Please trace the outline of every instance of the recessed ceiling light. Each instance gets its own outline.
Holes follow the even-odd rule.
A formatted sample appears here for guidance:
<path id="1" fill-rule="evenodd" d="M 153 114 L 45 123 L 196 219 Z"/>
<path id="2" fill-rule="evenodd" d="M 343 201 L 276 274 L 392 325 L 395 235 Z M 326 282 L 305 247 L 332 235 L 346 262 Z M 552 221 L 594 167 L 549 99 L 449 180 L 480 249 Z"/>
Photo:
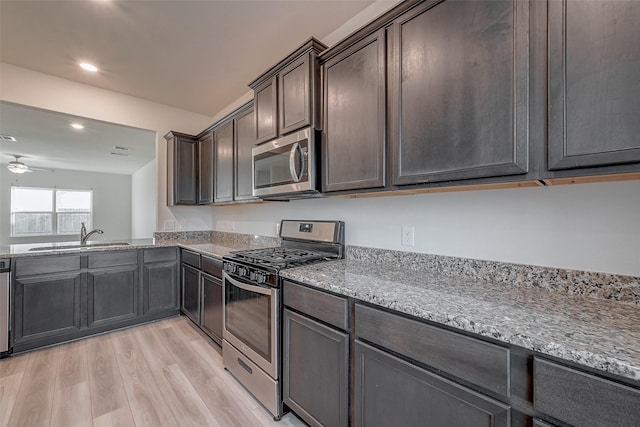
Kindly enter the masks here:
<path id="1" fill-rule="evenodd" d="M 82 124 L 76 123 L 71 123 L 70 126 L 75 129 L 79 130 L 84 129 L 84 126 Z"/>
<path id="2" fill-rule="evenodd" d="M 84 62 L 80 62 L 79 65 L 82 68 L 87 71 L 93 72 L 97 72 L 98 70 L 98 68 L 94 65 L 90 63 Z"/>

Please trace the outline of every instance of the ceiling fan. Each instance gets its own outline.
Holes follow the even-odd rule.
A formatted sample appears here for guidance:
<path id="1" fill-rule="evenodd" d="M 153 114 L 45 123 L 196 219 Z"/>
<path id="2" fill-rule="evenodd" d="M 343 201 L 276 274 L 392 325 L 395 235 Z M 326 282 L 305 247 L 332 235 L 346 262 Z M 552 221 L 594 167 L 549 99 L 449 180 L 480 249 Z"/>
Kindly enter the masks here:
<path id="1" fill-rule="evenodd" d="M 49 169 L 38 168 L 30 167 L 25 164 L 18 159 L 25 157 L 18 155 L 9 155 L 15 158 L 15 160 L 8 163 L 7 168 L 10 172 L 17 174 L 22 174 L 27 172 L 42 171 L 49 172 L 53 172 L 53 170 Z"/>

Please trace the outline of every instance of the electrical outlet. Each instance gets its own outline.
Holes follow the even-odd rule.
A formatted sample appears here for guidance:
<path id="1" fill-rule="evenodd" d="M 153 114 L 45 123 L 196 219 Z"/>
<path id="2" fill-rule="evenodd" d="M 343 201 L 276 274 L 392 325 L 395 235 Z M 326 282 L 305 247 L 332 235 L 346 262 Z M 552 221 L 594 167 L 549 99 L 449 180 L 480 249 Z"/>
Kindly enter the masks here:
<path id="1" fill-rule="evenodd" d="M 165 220 L 164 223 L 164 230 L 168 231 L 175 230 L 175 221 L 173 220 Z"/>
<path id="2" fill-rule="evenodd" d="M 280 223 L 276 223 L 276 235 L 280 236 L 279 235 L 280 231 Z"/>
<path id="3" fill-rule="evenodd" d="M 183 219 L 179 221 L 179 227 L 181 230 L 186 229 L 186 220 Z"/>
<path id="4" fill-rule="evenodd" d="M 415 228 L 412 226 L 402 226 L 401 233 L 401 244 L 404 246 L 415 246 Z"/>

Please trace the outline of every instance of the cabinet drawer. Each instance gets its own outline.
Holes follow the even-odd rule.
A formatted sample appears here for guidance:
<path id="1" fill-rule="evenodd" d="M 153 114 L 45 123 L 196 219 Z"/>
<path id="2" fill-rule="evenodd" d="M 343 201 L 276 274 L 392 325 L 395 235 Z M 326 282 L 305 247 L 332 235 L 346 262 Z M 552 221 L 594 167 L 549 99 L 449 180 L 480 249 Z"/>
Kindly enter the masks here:
<path id="1" fill-rule="evenodd" d="M 204 256 L 201 256 L 201 270 L 213 276 L 218 278 L 222 278 L 222 269 L 223 265 L 221 260 L 216 259 Z"/>
<path id="2" fill-rule="evenodd" d="M 534 406 L 537 410 L 570 424 L 578 426 L 586 425 L 609 426 L 628 426 L 637 425 L 640 415 L 640 390 L 569 368 L 543 359 L 535 358 L 533 378 L 534 390 Z"/>
<path id="3" fill-rule="evenodd" d="M 406 356 L 410 358 L 448 373 L 489 390 L 506 396 L 510 395 L 509 376 L 509 349 L 473 338 L 380 310 L 356 304 L 355 313 L 355 332 L 357 336 Z"/>
<path id="4" fill-rule="evenodd" d="M 200 254 L 187 250 L 183 249 L 181 251 L 181 262 L 192 266 L 196 268 L 200 269 Z"/>
<path id="5" fill-rule="evenodd" d="M 15 266 L 16 272 L 15 271 L 16 277 L 31 275 L 55 273 L 79 270 L 80 268 L 80 255 L 72 255 L 68 256 L 39 256 L 31 258 L 20 259 L 16 260 Z"/>
<path id="6" fill-rule="evenodd" d="M 143 253 L 144 263 L 156 262 L 167 261 L 172 261 L 177 259 L 177 249 L 172 247 L 169 248 L 146 249 Z"/>
<path id="7" fill-rule="evenodd" d="M 348 299 L 332 295 L 287 281 L 284 281 L 284 305 L 300 311 L 308 315 L 344 330 L 349 330 L 348 313 Z"/>
<path id="8" fill-rule="evenodd" d="M 483 427 L 506 427 L 510 425 L 510 406 L 483 395 L 398 358 L 388 353 L 356 340 L 354 347 L 354 426 L 360 427 L 414 426 Z"/>
<path id="9" fill-rule="evenodd" d="M 137 251 L 118 251 L 120 252 L 93 254 L 88 255 L 88 261 L 87 265 L 89 269 L 96 268 L 136 264 L 138 263 L 137 255 Z"/>

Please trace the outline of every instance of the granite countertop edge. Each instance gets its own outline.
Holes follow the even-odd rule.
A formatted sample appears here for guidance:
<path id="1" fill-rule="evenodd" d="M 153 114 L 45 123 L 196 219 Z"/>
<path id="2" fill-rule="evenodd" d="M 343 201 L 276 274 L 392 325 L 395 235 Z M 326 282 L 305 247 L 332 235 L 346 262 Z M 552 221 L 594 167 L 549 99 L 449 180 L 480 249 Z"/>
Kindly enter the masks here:
<path id="1" fill-rule="evenodd" d="M 37 250 L 33 251 L 28 249 L 36 247 L 45 247 L 53 244 L 18 244 L 7 246 L 0 246 L 0 258 L 18 258 L 38 256 L 53 255 L 85 254 L 112 251 L 122 251 L 152 248 L 173 247 L 185 248 L 204 255 L 220 259 L 224 256 L 233 251 L 255 248 L 257 245 L 238 243 L 233 244 L 226 242 L 219 244 L 215 242 L 197 239 L 189 240 L 170 240 L 154 241 L 154 239 L 130 239 L 128 240 L 119 240 L 114 243 L 124 243 L 120 245 L 106 246 L 90 246 L 79 248 L 63 249 L 52 246 L 51 249 Z M 74 245 L 78 242 L 61 242 L 53 245 Z M 115 242 L 103 241 L 93 242 L 93 243 L 104 244 L 112 244 Z"/>
<path id="2" fill-rule="evenodd" d="M 361 261 L 342 260 L 283 270 L 282 277 L 415 317 L 502 342 L 625 378 L 640 386 L 640 344 L 633 344 L 635 337 L 640 337 L 640 316 L 637 306 L 589 297 L 575 297 L 526 288 L 511 289 L 505 284 L 498 285 L 460 278 L 425 274 L 417 271 L 408 272 L 397 267 Z M 628 337 L 618 329 L 616 322 L 625 322 L 630 315 L 632 335 Z M 605 311 L 617 310 L 608 326 Z M 396 281 L 402 288 L 389 291 L 384 288 Z M 495 301 L 491 296 L 496 292 L 504 291 Z M 591 326 L 590 318 L 601 323 Z M 450 300 L 459 301 L 459 305 L 449 304 Z M 584 315 L 583 304 L 588 305 Z"/>

